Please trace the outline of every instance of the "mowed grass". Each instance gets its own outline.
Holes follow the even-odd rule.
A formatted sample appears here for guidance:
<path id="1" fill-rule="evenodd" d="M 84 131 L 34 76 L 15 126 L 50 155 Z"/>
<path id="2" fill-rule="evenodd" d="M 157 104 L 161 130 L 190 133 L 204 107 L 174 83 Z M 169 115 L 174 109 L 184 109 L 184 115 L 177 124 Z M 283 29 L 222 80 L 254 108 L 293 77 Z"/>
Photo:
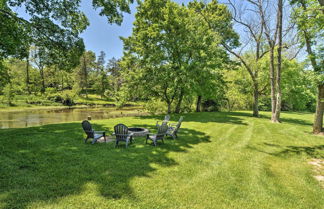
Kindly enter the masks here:
<path id="1" fill-rule="evenodd" d="M 312 158 L 324 159 L 324 137 L 311 135 L 312 114 L 302 113 L 282 113 L 282 124 L 273 124 L 269 122 L 269 113 L 262 113 L 262 118 L 252 118 L 248 112 L 200 113 L 185 114 L 185 119 L 177 140 L 166 140 L 165 144 L 160 143 L 157 147 L 144 144 L 144 138 L 139 138 L 126 150 L 123 145 L 115 149 L 112 143 L 91 145 L 83 143 L 83 135 L 80 122 L 49 125 L 31 128 L 0 130 L 0 208 L 56 208 L 201 208 L 236 208 L 267 209 L 294 208 L 307 209 L 324 207 L 324 190 L 313 176 L 312 166 L 307 162 Z M 164 117 L 146 116 L 147 117 L 119 118 L 92 122 L 96 130 L 107 129 L 111 130 L 116 123 L 124 123 L 129 126 L 147 127 L 153 130 L 156 120 Z M 171 115 L 174 122 L 180 115 Z"/>

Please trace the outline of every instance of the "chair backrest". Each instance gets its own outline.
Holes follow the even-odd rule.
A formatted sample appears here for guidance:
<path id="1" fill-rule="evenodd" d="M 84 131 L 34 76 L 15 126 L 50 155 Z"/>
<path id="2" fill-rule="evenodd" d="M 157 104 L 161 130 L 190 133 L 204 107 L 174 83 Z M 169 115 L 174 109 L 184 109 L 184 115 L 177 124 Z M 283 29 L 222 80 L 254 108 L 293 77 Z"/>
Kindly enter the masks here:
<path id="1" fill-rule="evenodd" d="M 178 122 L 182 123 L 181 122 L 183 121 L 184 117 L 182 116 L 180 117 Z"/>
<path id="2" fill-rule="evenodd" d="M 182 116 L 181 116 L 177 124 L 175 130 L 174 128 L 174 133 L 177 133 L 180 128 L 184 117 Z"/>
<path id="3" fill-rule="evenodd" d="M 93 138 L 94 137 L 94 133 L 91 125 L 89 121 L 85 120 L 82 122 L 82 127 L 85 132 L 89 138 Z"/>
<path id="4" fill-rule="evenodd" d="M 167 122 L 163 122 L 161 126 L 158 127 L 158 130 L 156 135 L 156 139 L 163 139 L 166 134 L 168 130 L 168 127 Z"/>
<path id="5" fill-rule="evenodd" d="M 164 119 L 164 121 L 169 121 L 170 119 L 170 115 L 166 115 Z"/>
<path id="6" fill-rule="evenodd" d="M 122 124 L 116 124 L 118 125 L 114 126 L 114 130 L 116 137 L 117 140 L 125 140 L 127 138 L 128 134 L 128 127 L 126 125 Z"/>

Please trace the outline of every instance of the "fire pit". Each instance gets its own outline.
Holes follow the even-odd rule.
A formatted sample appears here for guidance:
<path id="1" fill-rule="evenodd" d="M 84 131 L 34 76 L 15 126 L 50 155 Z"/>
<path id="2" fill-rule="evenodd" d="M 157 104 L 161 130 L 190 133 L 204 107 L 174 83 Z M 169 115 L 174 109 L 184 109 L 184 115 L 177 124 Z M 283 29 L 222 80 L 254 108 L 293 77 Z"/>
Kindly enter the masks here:
<path id="1" fill-rule="evenodd" d="M 144 128 L 140 128 L 134 127 L 133 128 L 129 128 L 128 130 L 131 134 L 132 132 L 134 137 L 139 137 L 146 136 L 149 132 L 149 130 Z"/>

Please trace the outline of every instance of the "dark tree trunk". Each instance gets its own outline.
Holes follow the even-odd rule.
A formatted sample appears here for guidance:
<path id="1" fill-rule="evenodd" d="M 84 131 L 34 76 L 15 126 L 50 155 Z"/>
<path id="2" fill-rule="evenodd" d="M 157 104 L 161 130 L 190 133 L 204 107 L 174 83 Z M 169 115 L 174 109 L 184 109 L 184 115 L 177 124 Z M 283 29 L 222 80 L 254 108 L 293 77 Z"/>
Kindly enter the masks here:
<path id="1" fill-rule="evenodd" d="M 196 108 L 196 112 L 201 112 L 201 106 L 202 96 L 198 96 L 197 101 Z"/>
<path id="2" fill-rule="evenodd" d="M 323 121 L 324 103 L 324 84 L 320 84 L 319 86 L 318 84 L 318 95 L 316 109 L 315 118 L 313 128 L 313 132 L 314 134 L 318 134 L 322 132 L 323 130 Z"/>
<path id="3" fill-rule="evenodd" d="M 169 103 L 167 103 L 168 107 L 167 113 L 170 114 L 171 114 L 171 103 L 167 102 Z"/>
<path id="4" fill-rule="evenodd" d="M 259 117 L 259 108 L 258 110 L 259 104 L 259 87 L 257 82 L 254 83 L 253 99 L 253 117 Z"/>
<path id="5" fill-rule="evenodd" d="M 180 113 L 181 109 L 181 106 L 184 94 L 183 90 L 181 90 L 180 93 L 178 102 L 175 109 L 175 113 Z"/>

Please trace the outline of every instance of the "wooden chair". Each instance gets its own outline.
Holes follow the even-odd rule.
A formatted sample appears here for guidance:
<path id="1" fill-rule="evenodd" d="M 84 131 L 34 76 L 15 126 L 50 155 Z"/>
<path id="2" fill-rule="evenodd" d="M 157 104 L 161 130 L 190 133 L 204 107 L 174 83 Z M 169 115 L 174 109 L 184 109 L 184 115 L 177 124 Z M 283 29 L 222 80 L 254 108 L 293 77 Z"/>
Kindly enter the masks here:
<path id="1" fill-rule="evenodd" d="M 105 131 L 97 131 L 93 130 L 91 125 L 89 121 L 85 120 L 82 123 L 82 127 L 85 132 L 87 136 L 87 138 L 83 141 L 86 143 L 88 139 L 92 138 L 93 139 L 91 143 L 93 144 L 97 142 L 96 141 L 102 137 L 104 137 L 105 143 L 106 141 L 106 135 Z"/>
<path id="2" fill-rule="evenodd" d="M 116 137 L 116 142 L 115 147 L 117 147 L 120 141 L 122 141 L 126 142 L 126 149 L 128 146 L 129 142 L 132 142 L 133 138 L 133 133 L 129 133 L 128 128 L 126 125 L 122 124 L 117 124 L 119 125 L 114 126 L 114 131 L 113 135 L 117 136 Z"/>
<path id="3" fill-rule="evenodd" d="M 152 140 L 155 147 L 157 145 L 157 141 L 161 139 L 164 144 L 164 136 L 166 135 L 168 128 L 167 124 L 168 123 L 164 122 L 158 127 L 158 130 L 156 134 L 148 134 L 146 138 L 146 145 L 148 140 Z"/>
<path id="4" fill-rule="evenodd" d="M 164 118 L 164 120 L 160 123 L 169 122 L 170 118 L 170 115 L 166 115 Z M 157 127 L 161 126 L 159 123 L 161 122 L 159 121 L 157 121 L 156 124 Z"/>
<path id="5" fill-rule="evenodd" d="M 170 124 L 167 131 L 166 135 L 169 136 L 170 136 L 174 139 L 178 138 L 177 133 L 180 128 L 184 117 L 182 115 L 177 123 Z"/>

